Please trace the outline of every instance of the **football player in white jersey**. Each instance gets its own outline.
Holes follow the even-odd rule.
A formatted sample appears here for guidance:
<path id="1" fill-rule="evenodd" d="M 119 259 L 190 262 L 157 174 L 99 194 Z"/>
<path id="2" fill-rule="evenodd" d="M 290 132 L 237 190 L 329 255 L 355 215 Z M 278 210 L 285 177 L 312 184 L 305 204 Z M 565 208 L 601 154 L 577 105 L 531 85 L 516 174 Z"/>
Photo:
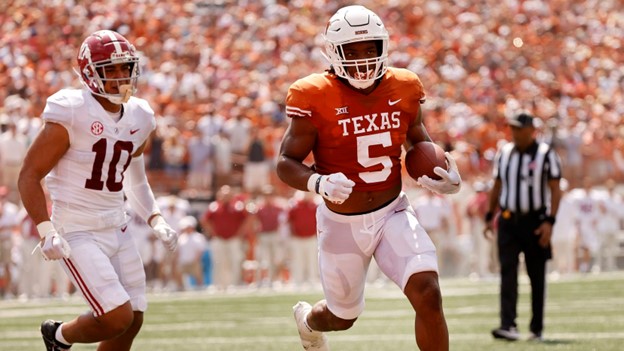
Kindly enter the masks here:
<path id="1" fill-rule="evenodd" d="M 145 290 L 145 275 L 139 253 L 127 229 L 128 218 L 124 210 L 124 194 L 135 212 L 144 218 L 167 248 L 172 251 L 176 249 L 177 235 L 161 216 L 146 176 L 142 153 L 149 136 L 155 127 L 154 112 L 145 100 L 134 97 L 139 71 L 139 59 L 132 44 L 120 34 L 109 30 L 101 30 L 89 35 L 82 44 L 77 58 L 80 78 L 86 89 L 64 89 L 49 97 L 42 115 L 45 125 L 29 149 L 20 173 L 18 184 L 24 206 L 37 225 L 41 240 L 39 247 L 45 259 L 59 261 L 75 286 L 92 310 L 65 323 L 49 320 L 41 323 L 41 331 L 47 350 L 67 350 L 75 343 L 100 343 L 97 350 L 130 350 L 133 340 L 140 330 L 147 305 Z M 52 217 L 49 216 L 41 181 L 44 177 L 52 200 Z"/>

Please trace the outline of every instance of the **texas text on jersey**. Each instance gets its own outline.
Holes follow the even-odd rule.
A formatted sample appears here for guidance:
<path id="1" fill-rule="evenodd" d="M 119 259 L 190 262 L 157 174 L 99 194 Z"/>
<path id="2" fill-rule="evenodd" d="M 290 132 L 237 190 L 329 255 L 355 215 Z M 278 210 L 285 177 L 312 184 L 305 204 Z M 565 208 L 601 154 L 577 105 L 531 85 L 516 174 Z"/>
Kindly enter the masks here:
<path id="1" fill-rule="evenodd" d="M 401 146 L 405 140 L 407 130 L 416 117 L 425 97 L 422 83 L 416 74 L 405 69 L 389 68 L 377 88 L 363 99 L 361 93 L 350 88 L 331 73 L 312 74 L 293 83 L 288 91 L 286 111 L 290 118 L 309 118 L 318 131 L 318 141 L 323 147 L 314 149 L 316 171 L 320 174 L 329 174 L 341 172 L 356 183 L 354 191 L 376 191 L 389 189 L 400 182 L 401 170 L 400 158 L 401 154 Z"/>

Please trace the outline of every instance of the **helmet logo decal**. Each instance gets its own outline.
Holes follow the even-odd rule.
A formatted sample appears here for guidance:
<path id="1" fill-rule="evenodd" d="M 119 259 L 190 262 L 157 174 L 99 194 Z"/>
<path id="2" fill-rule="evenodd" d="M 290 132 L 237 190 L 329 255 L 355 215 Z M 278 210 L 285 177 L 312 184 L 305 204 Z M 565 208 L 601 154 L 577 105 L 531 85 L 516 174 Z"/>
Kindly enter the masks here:
<path id="1" fill-rule="evenodd" d="M 103 133 L 104 129 L 104 127 L 102 123 L 98 121 L 96 121 L 92 123 L 91 128 L 91 133 L 96 136 L 100 135 Z"/>
<path id="2" fill-rule="evenodd" d="M 83 43 L 80 50 L 78 57 L 80 59 L 88 59 L 91 57 L 89 45 L 87 43 Z"/>
<path id="3" fill-rule="evenodd" d="M 355 31 L 355 35 L 357 35 L 368 34 L 368 30 L 362 30 L 358 31 Z"/>

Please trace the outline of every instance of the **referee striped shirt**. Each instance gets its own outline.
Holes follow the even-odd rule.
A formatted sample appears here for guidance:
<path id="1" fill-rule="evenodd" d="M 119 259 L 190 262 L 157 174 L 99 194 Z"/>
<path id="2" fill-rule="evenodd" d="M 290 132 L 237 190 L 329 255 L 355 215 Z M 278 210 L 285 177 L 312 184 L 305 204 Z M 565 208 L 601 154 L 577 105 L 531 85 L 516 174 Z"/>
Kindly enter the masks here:
<path id="1" fill-rule="evenodd" d="M 499 200 L 499 206 L 512 212 L 525 214 L 531 212 L 541 211 L 550 206 L 550 189 L 547 184 L 548 180 L 561 179 L 561 162 L 557 154 L 548 144 L 535 142 L 523 153 L 516 148 L 514 143 L 510 142 L 503 146 L 497 154 L 494 161 L 493 174 L 495 179 L 500 179 L 502 185 Z"/>

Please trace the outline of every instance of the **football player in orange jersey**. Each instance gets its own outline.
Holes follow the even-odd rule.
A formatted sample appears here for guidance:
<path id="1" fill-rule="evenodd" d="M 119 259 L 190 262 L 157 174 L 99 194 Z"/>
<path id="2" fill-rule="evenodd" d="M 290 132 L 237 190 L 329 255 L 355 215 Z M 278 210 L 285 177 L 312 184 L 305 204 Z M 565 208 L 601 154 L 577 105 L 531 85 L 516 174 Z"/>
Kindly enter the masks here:
<path id="1" fill-rule="evenodd" d="M 325 55 L 332 65 L 328 72 L 308 76 L 291 84 L 286 101 L 286 113 L 292 120 L 282 142 L 277 169 L 280 178 L 294 188 L 319 193 L 326 201 L 317 209 L 317 222 L 320 272 L 325 298 L 313 305 L 300 301 L 293 308 L 302 344 L 305 350 L 330 350 L 324 332 L 350 329 L 364 308 L 364 288 L 368 266 L 373 256 L 383 272 L 402 289 L 416 312 L 415 323 L 416 343 L 421 350 L 449 350 L 448 331 L 443 311 L 435 246 L 419 223 L 402 188 L 400 159 L 402 145 L 431 140 L 422 121 L 421 106 L 425 99 L 423 87 L 417 75 L 404 69 L 387 67 L 389 35 L 379 17 L 364 6 L 349 6 L 339 9 L 330 19 L 324 33 Z M 436 168 L 439 181 L 425 176 L 418 179 L 420 185 L 436 193 L 449 194 L 459 191 L 461 180 L 454 159 L 447 153 L 448 169 Z M 312 151 L 316 165 L 311 168 L 302 163 Z"/>

